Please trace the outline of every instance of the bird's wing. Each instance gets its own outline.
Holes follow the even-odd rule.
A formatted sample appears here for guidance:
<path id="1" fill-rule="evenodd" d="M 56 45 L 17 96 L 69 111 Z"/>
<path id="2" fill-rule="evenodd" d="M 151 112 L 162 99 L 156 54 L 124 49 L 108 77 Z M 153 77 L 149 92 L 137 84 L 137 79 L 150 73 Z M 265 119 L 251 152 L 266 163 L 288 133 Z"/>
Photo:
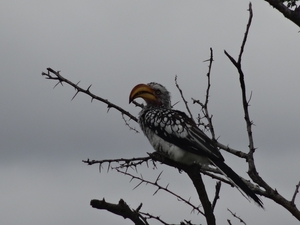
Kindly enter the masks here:
<path id="1" fill-rule="evenodd" d="M 145 113 L 143 118 L 141 119 L 145 126 L 149 128 L 157 135 L 166 141 L 179 147 L 184 150 L 203 157 L 203 156 L 213 160 L 217 160 L 224 161 L 224 160 L 218 149 L 215 147 L 213 141 L 203 132 L 198 128 L 194 121 L 189 118 L 186 114 L 180 111 L 168 109 L 152 109 Z"/>
<path id="2" fill-rule="evenodd" d="M 241 179 L 231 168 L 224 163 L 224 159 L 217 148 L 215 147 L 213 142 L 205 133 L 201 131 L 191 119 L 184 113 L 179 111 L 168 109 L 153 109 L 143 114 L 141 122 L 150 129 L 157 135 L 164 140 L 179 147 L 183 150 L 198 155 L 202 157 L 207 157 L 212 164 L 219 168 L 221 172 L 231 180 L 236 187 L 240 190 L 244 191 L 246 195 L 253 199 L 259 206 L 263 208 L 263 203 L 256 195 Z"/>

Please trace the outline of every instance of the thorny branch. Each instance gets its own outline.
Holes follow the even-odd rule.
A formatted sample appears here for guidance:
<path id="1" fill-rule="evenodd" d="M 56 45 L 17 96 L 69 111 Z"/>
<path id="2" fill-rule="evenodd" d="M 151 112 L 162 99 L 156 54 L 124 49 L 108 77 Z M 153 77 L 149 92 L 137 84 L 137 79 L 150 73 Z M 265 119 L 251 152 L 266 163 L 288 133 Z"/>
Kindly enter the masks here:
<path id="1" fill-rule="evenodd" d="M 193 116 L 189 108 L 188 103 L 185 98 L 182 91 L 177 82 L 177 76 L 175 76 L 175 84 L 180 93 L 182 99 L 185 105 L 191 119 L 194 120 L 193 117 Z"/>
<path id="2" fill-rule="evenodd" d="M 153 167 L 156 168 L 156 165 L 154 161 L 150 159 L 152 158 L 150 157 L 137 157 L 139 158 L 134 158 L 126 159 L 122 158 L 114 159 L 96 160 L 92 160 L 86 159 L 88 160 L 81 160 L 88 165 L 99 164 L 99 169 L 100 173 L 103 167 L 103 164 L 107 163 L 108 164 L 107 169 L 108 172 L 111 169 L 124 168 L 128 169 L 129 168 L 135 168 L 133 169 L 137 171 L 137 166 L 142 165 L 140 164 L 146 163 L 147 167 L 149 167 L 148 161 L 151 160 L 153 164 Z M 114 167 L 111 164 L 113 163 L 117 163 L 119 165 Z"/>
<path id="3" fill-rule="evenodd" d="M 247 225 L 246 224 L 243 219 L 240 218 L 242 217 L 237 216 L 235 212 L 234 214 L 230 209 L 226 209 L 231 213 L 231 215 L 239 220 L 239 222 L 245 224 L 243 225 Z"/>
<path id="4" fill-rule="evenodd" d="M 160 189 L 174 196 L 180 201 L 184 202 L 192 208 L 191 212 L 195 211 L 203 215 L 204 213 L 200 210 L 199 206 L 193 205 L 190 201 L 183 198 L 179 195 L 169 190 L 169 184 L 165 187 L 161 186 L 158 181 L 160 180 L 161 172 L 158 176 L 154 182 L 144 179 L 142 175 L 139 177 L 132 174 L 128 172 L 128 168 L 132 168 L 137 172 L 136 166 L 141 164 L 145 162 L 148 163 L 149 158 L 144 158 L 133 158 L 131 163 L 131 159 L 118 159 L 102 160 L 98 161 L 94 160 L 85 160 L 84 162 L 90 165 L 94 164 L 99 163 L 100 167 L 101 167 L 103 163 L 108 163 L 108 168 L 113 169 L 120 173 L 131 177 L 131 181 L 133 180 L 137 180 L 140 182 L 133 188 L 135 189 L 144 183 L 153 185 L 157 188 L 153 195 L 155 195 Z M 149 154 L 152 160 L 158 161 L 168 165 L 173 166 L 180 170 L 189 170 L 188 166 L 182 165 L 182 166 L 170 160 L 163 155 L 156 152 Z M 156 219 L 157 220 L 164 224 L 168 224 L 159 219 L 161 218 L 149 215 L 151 214 L 139 212 L 143 215 L 148 218 Z M 116 163 L 121 164 L 118 166 L 112 166 L 111 163 Z M 188 222 L 183 222 L 180 224 L 193 224 Z M 204 191 L 200 194 L 203 195 Z M 199 171 L 196 173 L 199 174 Z M 155 163 L 154 164 L 156 167 Z M 207 223 L 210 224 L 212 223 Z"/>
<path id="5" fill-rule="evenodd" d="M 128 129 L 135 131 L 135 133 L 139 133 L 139 131 L 135 128 L 130 125 L 124 116 L 124 114 L 122 114 L 122 118 L 124 121 L 126 126 L 130 128 Z"/>
<path id="6" fill-rule="evenodd" d="M 160 216 L 154 216 L 148 213 L 140 212 L 146 219 L 153 219 L 158 221 L 162 224 L 165 225 L 169 225 L 169 223 L 167 223 L 160 218 Z"/>
<path id="7" fill-rule="evenodd" d="M 254 158 L 253 153 L 254 155 L 255 150 L 252 132 L 252 127 L 253 123 L 250 119 L 249 112 L 249 102 L 246 96 L 246 87 L 244 77 L 245 77 L 242 68 L 241 62 L 244 49 L 247 39 L 249 30 L 251 25 L 253 15 L 252 6 L 249 2 L 249 19 L 246 28 L 246 32 L 245 32 L 237 62 L 226 50 L 224 52 L 225 54 L 236 68 L 239 74 L 239 77 L 242 95 L 242 102 L 244 113 L 244 117 L 246 124 L 249 143 L 249 151 L 247 155 L 246 160 L 248 163 L 248 173 L 251 179 L 262 188 L 266 191 L 259 191 L 253 190 L 257 193 L 273 200 L 285 208 L 294 216 L 300 221 L 300 212 L 292 201 L 289 201 L 279 194 L 276 189 L 271 188 L 262 178 L 258 173 L 254 162 Z"/>
<path id="8" fill-rule="evenodd" d="M 240 83 L 242 94 L 242 103 L 244 111 L 244 118 L 246 122 L 249 141 L 249 155 L 252 155 L 252 158 L 255 150 L 254 145 L 252 131 L 252 127 L 253 123 L 250 119 L 249 112 L 248 108 L 249 106 L 246 94 L 246 87 L 244 79 L 244 74 L 241 67 L 242 56 L 244 51 L 244 49 L 247 39 L 253 16 L 252 7 L 251 1 L 249 4 L 249 18 L 244 37 L 241 47 L 240 52 L 238 57 L 238 61 L 236 61 L 225 51 L 227 50 L 224 51 L 226 55 L 238 70 Z"/>
<path id="9" fill-rule="evenodd" d="M 123 199 L 120 199 L 119 203 L 117 204 L 109 203 L 104 200 L 106 199 L 100 200 L 95 199 L 91 200 L 90 204 L 93 208 L 100 209 L 100 210 L 104 209 L 117 215 L 121 216 L 125 219 L 128 218 L 136 225 L 149 225 L 146 218 L 143 217 L 139 211 L 140 210 L 132 210 Z M 141 206 L 140 204 L 139 209 Z"/>
<path id="10" fill-rule="evenodd" d="M 300 9 L 299 6 L 294 9 L 291 8 L 285 5 L 283 0 L 264 0 L 267 2 L 276 9 L 280 12 L 288 19 L 294 23 L 298 26 L 300 27 L 300 17 L 299 13 Z"/>
<path id="11" fill-rule="evenodd" d="M 193 103 L 194 104 L 198 103 L 201 107 L 201 110 L 208 123 L 207 125 L 209 129 L 213 140 L 215 140 L 215 135 L 212 119 L 213 116 L 209 114 L 208 108 L 209 96 L 210 96 L 211 78 L 210 80 L 211 74 L 212 64 L 214 60 L 213 59 L 213 50 L 214 49 L 210 48 L 210 57 L 209 59 L 204 61 L 204 62 L 209 61 L 207 76 L 207 85 L 205 101 L 204 105 L 200 100 L 193 99 L 192 97 Z M 198 117 L 198 121 L 201 121 L 200 114 Z M 204 125 L 205 127 L 207 126 L 205 125 Z M 200 122 L 199 124 L 201 124 Z"/>
<path id="12" fill-rule="evenodd" d="M 210 94 L 211 80 L 211 71 L 213 60 L 213 51 L 211 47 L 210 50 L 210 56 L 207 77 L 207 86 L 205 102 L 203 106 L 202 107 L 204 111 L 204 115 L 208 122 L 209 129 L 213 139 L 215 140 L 215 134 L 213 125 L 212 120 L 212 118 L 213 116 L 209 114 L 208 107 L 209 98 Z"/>
<path id="13" fill-rule="evenodd" d="M 192 208 L 192 212 L 195 211 L 203 215 L 205 214 L 200 210 L 199 206 L 197 206 L 197 207 L 190 202 L 190 201 L 185 199 L 179 195 L 169 189 L 169 184 L 164 187 L 160 185 L 158 181 L 160 180 L 162 172 L 160 172 L 158 176 L 154 182 L 144 179 L 142 176 L 140 177 L 133 175 L 125 171 L 123 171 L 119 169 L 117 169 L 118 172 L 128 176 L 131 177 L 131 181 L 134 180 L 140 181 L 139 182 L 134 188 L 134 189 L 138 188 L 141 184 L 149 184 L 154 186 L 157 187 L 156 191 L 152 194 L 154 195 L 160 190 L 162 190 L 174 196 L 180 201 L 184 202 Z"/>
<path id="14" fill-rule="evenodd" d="M 208 195 L 205 188 L 204 182 L 203 182 L 201 174 L 195 169 L 191 167 L 185 167 L 184 170 L 192 181 L 195 188 L 198 194 L 200 202 L 201 202 L 204 210 L 205 218 L 207 222 L 208 225 L 214 225 L 216 224 L 216 220 L 215 216 L 213 212 L 212 205 L 208 197 Z"/>
<path id="15" fill-rule="evenodd" d="M 78 93 L 82 92 L 82 93 L 86 94 L 91 97 L 91 101 L 93 101 L 95 99 L 106 104 L 108 109 L 113 108 L 114 108 L 119 111 L 122 115 L 125 115 L 136 122 L 138 121 L 138 119 L 130 113 L 117 105 L 112 103 L 106 99 L 100 97 L 94 94 L 90 91 L 91 85 L 86 89 L 84 89 L 78 86 L 79 82 L 76 84 L 67 79 L 60 75 L 60 71 L 56 71 L 50 68 L 47 68 L 48 73 L 42 72 L 42 76 L 44 76 L 47 78 L 45 79 L 56 80 L 59 82 L 53 87 L 55 87 L 59 84 L 63 85 L 64 82 L 75 88 L 76 93 L 75 94 L 72 99 L 72 100 L 76 97 Z M 139 106 L 141 105 L 135 102 L 136 105 Z"/>
<path id="16" fill-rule="evenodd" d="M 149 155 L 152 160 L 161 162 L 162 163 L 176 168 L 187 173 L 193 182 L 198 194 L 199 198 L 201 199 L 202 205 L 205 210 L 205 218 L 209 220 L 208 224 L 215 224 L 214 216 L 212 212 L 211 205 L 207 197 L 207 194 L 205 190 L 203 182 L 201 178 L 200 171 L 205 174 L 229 184 L 232 185 L 229 181 L 214 175 L 202 169 L 202 167 L 196 165 L 191 167 L 175 162 L 171 160 L 163 154 L 158 152 L 154 152 Z M 100 163 L 101 165 L 104 163 L 108 163 L 109 165 L 108 167 L 126 175 L 131 176 L 132 179 L 137 179 L 141 182 L 136 185 L 134 189 L 138 187 L 143 183 L 155 185 L 157 189 L 155 193 L 160 190 L 164 190 L 166 191 L 167 187 L 163 187 L 157 184 L 160 177 L 159 175 L 155 182 L 147 181 L 142 177 L 138 177 L 131 174 L 127 172 L 128 168 L 132 167 L 129 159 L 118 159 L 114 160 L 109 160 L 93 161 L 87 160 L 83 162 L 90 164 Z M 179 195 L 171 193 L 167 191 L 167 192 L 171 194 L 181 201 L 182 201 L 191 206 L 192 206 L 193 211 L 198 210 L 203 215 L 200 210 L 197 209 L 198 207 L 190 205 L 188 200 L 181 199 Z M 144 161 L 145 159 L 135 158 L 133 163 L 134 163 L 133 169 L 137 172 L 135 165 L 136 164 L 140 165 L 140 160 Z M 111 163 L 115 163 L 114 162 L 123 164 L 120 166 L 111 166 Z M 214 169 L 210 170 L 218 173 L 220 172 Z M 125 169 L 125 173 L 123 170 L 121 169 Z"/>
<path id="17" fill-rule="evenodd" d="M 216 181 L 215 190 L 215 196 L 212 203 L 212 210 L 213 212 L 216 205 L 217 201 L 220 197 L 219 195 L 221 187 L 221 183 L 219 180 L 217 183 Z"/>
<path id="18" fill-rule="evenodd" d="M 244 113 L 244 118 L 246 123 L 246 127 L 248 136 L 249 144 L 249 151 L 246 158 L 247 161 L 249 166 L 249 170 L 256 170 L 254 162 L 253 153 L 254 155 L 255 150 L 252 132 L 252 121 L 250 120 L 249 109 L 248 110 L 249 105 L 246 94 L 246 87 L 244 79 L 244 74 L 242 70 L 241 62 L 244 49 L 247 39 L 253 16 L 252 7 L 251 3 L 249 3 L 249 19 L 246 28 L 246 32 L 245 32 L 237 62 L 232 56 L 228 54 L 226 50 L 224 51 L 226 55 L 237 69 L 238 70 L 241 89 L 242 95 L 242 102 Z"/>
<path id="19" fill-rule="evenodd" d="M 125 219 L 129 219 L 136 225 L 149 225 L 148 220 L 152 219 L 157 221 L 164 225 L 170 225 L 170 223 L 168 223 L 161 219 L 160 216 L 156 216 L 140 211 L 142 207 L 142 203 L 135 209 L 131 209 L 127 203 L 122 199 L 120 199 L 118 204 L 116 204 L 110 203 L 105 201 L 105 199 L 101 200 L 100 200 L 95 199 L 91 200 L 90 205 L 94 208 L 102 210 L 106 210 L 117 215 L 121 216 Z M 184 220 L 186 221 L 180 223 L 180 225 L 194 225 L 189 221 Z"/>

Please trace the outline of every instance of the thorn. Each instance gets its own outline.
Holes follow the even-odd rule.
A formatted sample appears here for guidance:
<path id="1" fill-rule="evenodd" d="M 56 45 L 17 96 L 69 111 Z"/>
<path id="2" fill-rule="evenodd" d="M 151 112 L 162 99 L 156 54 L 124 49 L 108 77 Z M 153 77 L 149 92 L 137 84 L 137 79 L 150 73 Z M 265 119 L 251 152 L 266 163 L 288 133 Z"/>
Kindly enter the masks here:
<path id="1" fill-rule="evenodd" d="M 54 85 L 53 90 L 60 82 L 61 81 L 58 82 Z"/>
<path id="2" fill-rule="evenodd" d="M 143 183 L 143 181 L 139 181 L 141 182 L 132 189 L 134 190 L 138 187 Z"/>
<path id="3" fill-rule="evenodd" d="M 108 109 L 107 108 L 107 113 L 108 113 L 111 107 L 108 103 L 107 107 Z"/>
<path id="4" fill-rule="evenodd" d="M 156 195 L 157 191 L 158 192 L 160 188 L 158 186 L 157 190 L 153 193 L 153 196 Z"/>
<path id="5" fill-rule="evenodd" d="M 144 203 L 140 203 L 140 204 L 136 209 L 135 211 L 138 212 L 139 212 L 139 211 L 141 208 L 143 204 Z"/>
<path id="6" fill-rule="evenodd" d="M 92 84 L 90 85 L 89 86 L 86 91 L 89 92 L 90 92 L 90 87 L 91 89 Z"/>
<path id="7" fill-rule="evenodd" d="M 109 161 L 107 169 L 107 174 L 109 171 L 111 163 Z"/>
<path id="8" fill-rule="evenodd" d="M 156 184 L 160 179 L 160 177 L 163 172 L 164 171 L 161 171 L 157 178 L 155 182 Z"/>
<path id="9" fill-rule="evenodd" d="M 73 97 L 72 97 L 71 101 L 74 99 L 79 92 L 79 90 L 77 90 L 77 91 Z"/>

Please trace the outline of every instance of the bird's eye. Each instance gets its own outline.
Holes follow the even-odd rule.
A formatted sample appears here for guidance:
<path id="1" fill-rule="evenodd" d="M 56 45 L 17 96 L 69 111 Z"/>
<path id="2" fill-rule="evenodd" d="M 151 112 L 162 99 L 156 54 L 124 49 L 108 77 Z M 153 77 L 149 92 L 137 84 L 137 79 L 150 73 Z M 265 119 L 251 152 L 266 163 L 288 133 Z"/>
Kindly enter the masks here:
<path id="1" fill-rule="evenodd" d="M 155 93 L 156 95 L 160 95 L 161 93 L 161 91 L 160 90 L 156 90 Z"/>

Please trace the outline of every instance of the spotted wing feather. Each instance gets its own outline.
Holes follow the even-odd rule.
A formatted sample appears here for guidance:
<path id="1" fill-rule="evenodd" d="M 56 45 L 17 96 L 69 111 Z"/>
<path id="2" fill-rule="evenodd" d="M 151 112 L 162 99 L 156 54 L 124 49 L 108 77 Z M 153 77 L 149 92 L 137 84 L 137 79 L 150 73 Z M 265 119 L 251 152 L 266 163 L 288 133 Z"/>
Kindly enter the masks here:
<path id="1" fill-rule="evenodd" d="M 141 121 L 157 135 L 164 140 L 177 146 L 184 150 L 197 155 L 204 157 L 212 158 L 215 160 L 219 160 L 224 161 L 223 157 L 219 152 L 214 146 L 213 141 L 198 128 L 194 122 L 184 113 L 180 111 L 173 110 L 167 109 L 153 109 L 146 112 L 142 115 Z"/>

